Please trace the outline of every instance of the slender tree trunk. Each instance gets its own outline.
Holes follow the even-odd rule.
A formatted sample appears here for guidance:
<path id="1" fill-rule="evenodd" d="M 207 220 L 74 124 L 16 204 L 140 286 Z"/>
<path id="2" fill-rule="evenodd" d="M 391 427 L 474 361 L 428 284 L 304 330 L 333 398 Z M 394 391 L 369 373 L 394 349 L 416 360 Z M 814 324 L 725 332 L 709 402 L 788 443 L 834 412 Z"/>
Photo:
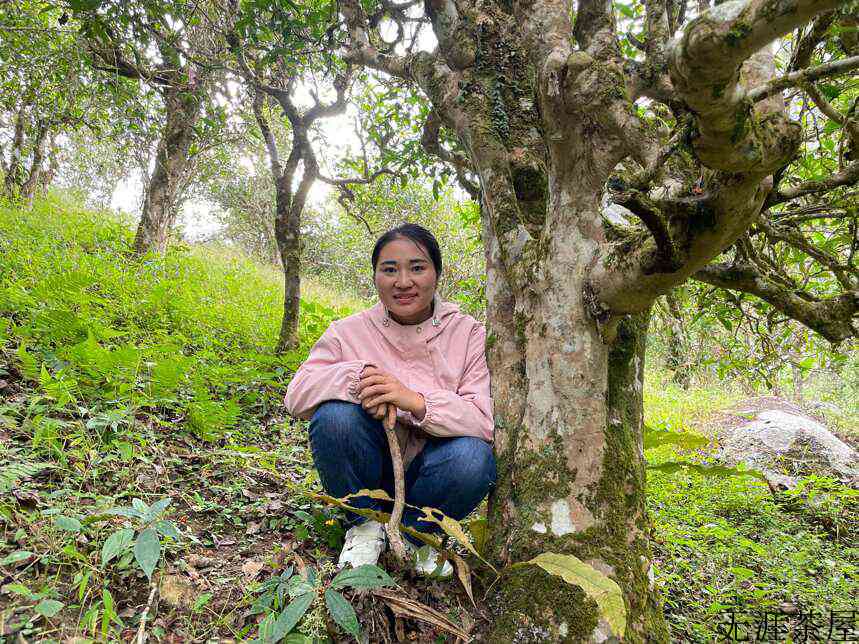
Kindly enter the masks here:
<path id="1" fill-rule="evenodd" d="M 47 156 L 49 128 L 43 123 L 39 122 L 36 131 L 31 163 L 27 177 L 20 187 L 20 196 L 22 200 L 31 203 L 40 184 L 42 175 L 45 170 L 44 166 Z"/>
<path id="2" fill-rule="evenodd" d="M 166 124 L 157 150 L 155 166 L 149 179 L 142 214 L 135 237 L 134 248 L 137 255 L 152 251 L 160 254 L 166 250 L 169 233 L 173 225 L 176 213 L 176 202 L 183 174 L 187 171 L 189 150 L 194 137 L 193 129 L 198 120 L 205 91 L 202 87 L 192 90 L 184 86 L 176 85 L 165 88 L 163 92 L 166 112 Z"/>
<path id="3" fill-rule="evenodd" d="M 667 327 L 668 337 L 666 362 L 668 367 L 674 371 L 672 381 L 685 389 L 689 387 L 690 377 L 690 366 L 688 356 L 688 342 L 682 318 L 682 312 L 676 297 L 673 293 L 669 293 L 664 296 L 668 314 L 668 323 Z"/>
<path id="4" fill-rule="evenodd" d="M 283 175 L 276 180 L 276 208 L 275 235 L 284 277 L 284 295 L 283 316 L 277 346 L 278 353 L 298 347 L 298 327 L 300 304 L 300 212 L 295 212 L 290 184 L 292 177 Z"/>
<path id="5" fill-rule="evenodd" d="M 12 198 L 20 197 L 20 189 L 25 179 L 25 150 L 27 114 L 25 105 L 21 105 L 17 112 L 13 137 L 10 149 L 10 157 L 4 180 L 4 191 L 6 195 Z"/>
<path id="6" fill-rule="evenodd" d="M 43 167 L 37 179 L 36 190 L 39 194 L 45 194 L 53 181 L 59 169 L 59 161 L 60 149 L 56 142 L 56 133 L 52 133 L 50 137 L 47 168 Z"/>

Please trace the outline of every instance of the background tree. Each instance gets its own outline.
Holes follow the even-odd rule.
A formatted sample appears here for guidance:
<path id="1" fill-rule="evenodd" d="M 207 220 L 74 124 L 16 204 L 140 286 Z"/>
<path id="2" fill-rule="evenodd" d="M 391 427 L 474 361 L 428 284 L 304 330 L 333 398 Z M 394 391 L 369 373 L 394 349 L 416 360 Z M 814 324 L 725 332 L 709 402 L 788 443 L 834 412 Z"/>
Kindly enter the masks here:
<path id="1" fill-rule="evenodd" d="M 217 139 L 215 132 L 224 123 L 224 110 L 211 100 L 219 64 L 217 60 L 221 47 L 212 34 L 210 19 L 205 12 L 211 8 L 207 3 L 186 4 L 153 0 L 142 3 L 106 2 L 72 2 L 68 3 L 80 25 L 80 33 L 91 60 L 92 67 L 108 74 L 135 80 L 157 92 L 162 103 L 158 142 L 153 166 L 145 183 L 143 208 L 135 240 L 135 251 L 140 254 L 149 251 L 163 252 L 178 211 L 178 196 L 189 175 L 192 146 Z"/>
<path id="2" fill-rule="evenodd" d="M 855 183 L 857 167 L 852 161 L 830 178 L 786 184 L 804 137 L 803 123 L 790 120 L 781 91 L 856 69 L 859 58 L 829 45 L 835 36 L 824 24 L 835 25 L 848 10 L 847 2 L 736 0 L 710 9 L 706 0 L 695 7 L 656 0 L 625 7 L 624 28 L 634 35 L 622 39 L 613 5 L 584 0 L 572 15 L 566 2 L 509 2 L 431 1 L 424 6 L 343 0 L 340 5 L 348 36 L 349 60 L 405 80 L 428 97 L 441 124 L 456 135 L 480 181 L 487 270 L 487 346 L 495 405 L 499 484 L 490 504 L 490 553 L 497 564 L 525 561 L 544 551 L 575 555 L 615 579 L 622 589 L 628 618 L 625 633 L 615 632 L 582 593 L 530 566 L 509 569 L 489 598 L 497 619 L 490 641 L 584 641 L 668 639 L 650 589 L 642 446 L 642 375 L 649 311 L 654 300 L 695 275 L 721 287 L 750 293 L 835 341 L 853 336 L 858 294 L 846 281 L 832 294 L 798 293 L 750 266 L 711 262 L 740 241 L 757 221 L 768 227 L 775 211 L 803 195 L 820 195 Z M 408 27 L 429 20 L 439 47 L 432 52 L 412 51 Z M 799 30 L 787 72 L 779 73 L 771 42 Z M 603 216 L 605 192 L 639 221 L 631 225 L 614 224 Z M 833 112 L 832 117 L 849 134 L 849 113 Z M 399 49 L 382 38 L 382 31 L 399 33 Z"/>
<path id="3" fill-rule="evenodd" d="M 114 96 L 121 102 L 127 97 L 127 88 L 120 84 L 105 86 L 94 83 L 92 76 L 78 50 L 68 16 L 45 1 L 14 0 L 0 7 L 0 142 L 0 169 L 3 174 L 3 191 L 8 196 L 30 201 L 38 191 L 43 191 L 53 180 L 60 164 L 60 138 L 85 130 L 91 136 L 102 129 L 105 111 Z"/>
<path id="4" fill-rule="evenodd" d="M 311 140 L 320 121 L 344 113 L 353 72 L 330 53 L 334 46 L 329 22 L 330 6 L 327 2 L 307 3 L 301 6 L 268 1 L 240 5 L 237 1 L 231 5 L 235 23 L 227 38 L 238 65 L 238 71 L 247 84 L 254 116 L 267 150 L 275 191 L 275 236 L 284 272 L 284 312 L 277 349 L 281 351 L 297 347 L 300 286 L 301 219 L 310 189 L 317 179 L 336 187 L 370 183 L 390 169 L 372 169 L 366 147 L 362 166 L 351 176 L 333 178 L 323 175 Z M 279 114 L 289 132 L 289 142 L 286 149 L 280 147 L 271 122 Z M 310 107 L 302 107 L 298 93 L 303 93 L 310 101 Z M 380 151 L 386 149 L 388 138 L 374 142 Z"/>

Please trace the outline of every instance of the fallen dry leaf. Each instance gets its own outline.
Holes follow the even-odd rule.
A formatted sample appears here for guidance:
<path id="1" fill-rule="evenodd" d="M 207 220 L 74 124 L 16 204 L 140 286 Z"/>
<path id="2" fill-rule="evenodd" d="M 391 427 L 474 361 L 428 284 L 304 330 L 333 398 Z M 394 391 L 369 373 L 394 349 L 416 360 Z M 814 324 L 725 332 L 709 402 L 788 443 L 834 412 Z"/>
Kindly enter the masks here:
<path id="1" fill-rule="evenodd" d="M 467 642 L 471 640 L 469 635 L 440 612 L 418 601 L 405 596 L 401 592 L 384 589 L 374 589 L 370 592 L 381 599 L 391 610 L 396 617 L 404 617 L 418 620 L 430 624 Z"/>
<path id="2" fill-rule="evenodd" d="M 255 579 L 263 569 L 264 563 L 260 561 L 249 560 L 242 565 L 241 570 L 248 581 Z"/>
<path id="3" fill-rule="evenodd" d="M 453 559 L 457 575 L 474 607 L 476 608 L 476 604 L 473 595 L 471 580 L 471 573 L 470 568 L 463 558 L 456 554 L 451 553 L 450 555 Z"/>
<path id="4" fill-rule="evenodd" d="M 193 585 L 189 579 L 183 576 L 177 575 L 167 575 L 162 580 L 160 588 L 160 599 L 173 608 L 182 609 L 188 609 L 192 605 L 196 595 Z"/>
<path id="5" fill-rule="evenodd" d="M 199 569 L 213 567 L 216 561 L 212 558 L 196 554 L 190 554 L 187 560 L 188 564 L 193 567 Z"/>

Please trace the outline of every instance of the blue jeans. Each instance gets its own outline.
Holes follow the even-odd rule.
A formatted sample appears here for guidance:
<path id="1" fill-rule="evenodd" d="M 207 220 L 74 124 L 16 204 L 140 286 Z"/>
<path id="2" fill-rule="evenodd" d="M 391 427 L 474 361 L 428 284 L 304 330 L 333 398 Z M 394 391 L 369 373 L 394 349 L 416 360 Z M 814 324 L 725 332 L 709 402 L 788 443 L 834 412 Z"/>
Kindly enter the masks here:
<path id="1" fill-rule="evenodd" d="M 342 497 L 364 489 L 384 489 L 393 499 L 394 493 L 393 470 L 387 438 L 381 421 L 370 416 L 359 404 L 331 399 L 319 405 L 310 422 L 310 439 L 313 457 L 324 489 L 331 496 Z M 424 449 L 417 455 L 405 471 L 406 502 L 417 507 L 432 507 L 457 520 L 465 518 L 481 501 L 495 483 L 496 465 L 491 445 L 480 439 L 471 437 L 438 438 L 430 436 Z M 441 530 L 436 524 L 418 520 L 420 513 L 407 507 L 401 523 L 422 532 L 437 533 Z M 347 501 L 350 506 L 390 512 L 391 503 L 365 497 L 357 497 Z M 366 519 L 352 513 L 347 513 L 347 523 L 357 525 Z"/>

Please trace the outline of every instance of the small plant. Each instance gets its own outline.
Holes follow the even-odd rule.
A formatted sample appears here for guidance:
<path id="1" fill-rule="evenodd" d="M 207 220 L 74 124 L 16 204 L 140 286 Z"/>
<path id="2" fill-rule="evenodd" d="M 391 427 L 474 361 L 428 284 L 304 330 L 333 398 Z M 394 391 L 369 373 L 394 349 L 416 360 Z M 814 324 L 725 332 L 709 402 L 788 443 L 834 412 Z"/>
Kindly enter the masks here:
<path id="1" fill-rule="evenodd" d="M 258 613 L 270 611 L 268 616 L 260 623 L 258 635 L 253 644 L 273 644 L 282 640 L 290 634 L 314 604 L 324 605 L 331 619 L 350 635 L 359 641 L 361 632 L 356 613 L 346 598 L 338 591 L 345 588 L 366 589 L 394 586 L 395 582 L 386 572 L 374 565 L 364 565 L 357 568 L 343 570 L 326 583 L 324 574 L 318 574 L 313 568 L 307 568 L 305 574 L 294 574 L 292 566 L 263 583 L 258 590 L 260 595 L 254 603 L 252 611 Z"/>
<path id="2" fill-rule="evenodd" d="M 133 558 L 147 577 L 151 577 L 161 558 L 162 550 L 162 536 L 177 541 L 181 539 L 181 534 L 172 521 L 161 518 L 172 500 L 168 497 L 159 500 L 149 506 L 140 499 L 134 498 L 131 506 L 113 508 L 105 514 L 127 518 L 130 523 L 110 534 L 104 543 L 101 552 L 101 562 L 104 567 L 112 560 L 118 557 L 122 568 Z"/>

